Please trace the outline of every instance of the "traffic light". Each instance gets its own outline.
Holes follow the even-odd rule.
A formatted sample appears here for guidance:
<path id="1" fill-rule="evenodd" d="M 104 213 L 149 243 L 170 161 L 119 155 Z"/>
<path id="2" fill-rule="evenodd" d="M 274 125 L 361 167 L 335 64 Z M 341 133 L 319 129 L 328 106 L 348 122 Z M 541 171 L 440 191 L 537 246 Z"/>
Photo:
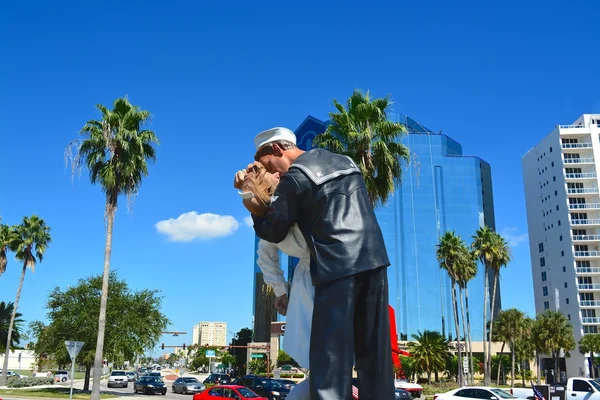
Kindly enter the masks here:
<path id="1" fill-rule="evenodd" d="M 185 342 L 183 345 L 183 350 L 187 349 L 186 348 Z"/>
<path id="2" fill-rule="evenodd" d="M 163 350 L 164 350 L 164 346 L 165 347 L 163 342 L 161 348 Z"/>

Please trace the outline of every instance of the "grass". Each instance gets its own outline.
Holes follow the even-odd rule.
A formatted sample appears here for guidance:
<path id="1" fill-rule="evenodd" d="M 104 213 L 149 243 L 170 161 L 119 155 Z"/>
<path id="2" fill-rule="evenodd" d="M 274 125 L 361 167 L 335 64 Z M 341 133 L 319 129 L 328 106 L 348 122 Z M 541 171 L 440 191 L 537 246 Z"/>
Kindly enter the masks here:
<path id="1" fill-rule="evenodd" d="M 30 370 L 15 370 L 13 371 L 23 376 L 26 376 L 31 377 L 32 375 L 32 371 Z M 85 375 L 85 372 L 80 372 L 76 371 L 74 377 L 74 379 L 84 379 Z M 69 371 L 69 375 L 70 373 L 70 368 Z M 52 371 L 55 372 L 55 371 L 56 370 Z"/>
<path id="2" fill-rule="evenodd" d="M 33 388 L 29 389 L 0 389 L 0 395 L 8 395 L 26 398 L 36 397 L 41 398 L 69 398 L 69 388 Z M 89 391 L 86 392 L 78 389 L 74 389 L 73 394 L 73 399 L 83 400 L 87 400 L 91 397 Z M 119 396 L 113 395 L 101 394 L 101 398 L 105 399 L 115 398 Z"/>

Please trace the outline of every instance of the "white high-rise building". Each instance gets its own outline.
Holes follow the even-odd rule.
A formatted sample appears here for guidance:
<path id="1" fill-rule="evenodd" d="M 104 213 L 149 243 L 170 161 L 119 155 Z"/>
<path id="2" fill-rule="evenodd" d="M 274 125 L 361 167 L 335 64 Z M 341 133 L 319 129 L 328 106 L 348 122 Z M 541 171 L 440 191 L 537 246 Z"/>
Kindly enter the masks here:
<path id="1" fill-rule="evenodd" d="M 192 340 L 193 344 L 216 346 L 227 346 L 227 323 L 223 322 L 213 322 L 203 321 L 193 327 L 193 336 Z"/>
<path id="2" fill-rule="evenodd" d="M 577 342 L 587 333 L 598 333 L 600 324 L 600 198 L 599 194 L 600 158 L 600 115 L 585 114 L 570 125 L 559 125 L 538 144 L 524 155 L 522 161 L 524 180 L 536 314 L 549 309 L 559 311 L 567 316 L 574 328 L 574 335 Z M 576 349 L 565 360 L 567 376 L 590 376 L 587 358 Z M 549 360 L 545 367 L 542 363 L 542 369 L 554 369 Z"/>

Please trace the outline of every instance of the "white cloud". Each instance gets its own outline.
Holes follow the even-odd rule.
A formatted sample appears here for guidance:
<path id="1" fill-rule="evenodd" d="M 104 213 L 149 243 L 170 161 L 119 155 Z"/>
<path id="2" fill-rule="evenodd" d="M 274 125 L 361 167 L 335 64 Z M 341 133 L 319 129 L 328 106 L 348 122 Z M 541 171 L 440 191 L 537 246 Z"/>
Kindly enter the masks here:
<path id="1" fill-rule="evenodd" d="M 510 247 L 515 247 L 524 242 L 528 240 L 528 233 L 520 233 L 519 229 L 515 227 L 506 227 L 501 230 L 500 234 L 508 243 Z"/>
<path id="2" fill-rule="evenodd" d="M 243 220 L 249 227 L 253 227 L 253 220 L 251 216 L 245 216 Z"/>
<path id="3" fill-rule="evenodd" d="M 220 215 L 208 213 L 199 214 L 194 211 L 184 213 L 175 219 L 172 218 L 167 220 L 159 221 L 155 226 L 158 232 L 167 236 L 170 241 L 187 242 L 197 239 L 206 240 L 231 235 L 238 229 L 239 225 L 238 221 L 234 217 L 227 215 Z"/>

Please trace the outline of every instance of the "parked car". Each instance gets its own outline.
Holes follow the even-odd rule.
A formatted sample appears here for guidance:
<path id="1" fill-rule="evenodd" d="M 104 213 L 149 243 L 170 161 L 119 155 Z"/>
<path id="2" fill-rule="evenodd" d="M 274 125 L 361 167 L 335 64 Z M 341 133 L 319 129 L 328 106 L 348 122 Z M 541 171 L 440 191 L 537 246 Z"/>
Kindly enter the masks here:
<path id="1" fill-rule="evenodd" d="M 154 377 L 160 379 L 162 382 L 162 376 L 160 372 L 154 371 L 146 374 L 146 376 Z"/>
<path id="2" fill-rule="evenodd" d="M 161 379 L 155 377 L 147 376 L 143 376 L 137 380 L 134 384 L 134 393 L 153 394 L 159 394 L 166 395 L 167 390 L 166 386 Z"/>
<path id="3" fill-rule="evenodd" d="M 463 400 L 467 398 L 482 400 L 514 400 L 519 398 L 512 395 L 507 391 L 492 387 L 485 387 L 466 387 L 455 389 L 445 393 L 434 395 L 433 400 Z"/>
<path id="4" fill-rule="evenodd" d="M 414 383 L 409 382 L 403 379 L 399 379 L 394 381 L 395 388 L 402 389 L 409 392 L 413 398 L 420 398 L 423 392 L 423 388 L 421 385 Z"/>
<path id="5" fill-rule="evenodd" d="M 21 378 L 23 377 L 19 374 L 13 371 L 9 371 L 11 370 L 7 371 L 7 377 L 10 378 L 12 377 L 17 378 Z M 0 374 L 2 373 L 2 369 L 0 369 Z"/>
<path id="6" fill-rule="evenodd" d="M 267 398 L 261 397 L 256 393 L 247 387 L 239 385 L 218 385 L 193 396 L 193 400 L 204 400 L 227 399 L 233 399 L 244 400 L 248 399 L 257 400 L 268 400 Z"/>
<path id="7" fill-rule="evenodd" d="M 296 386 L 296 382 L 292 380 L 288 379 L 274 379 L 277 381 L 285 387 L 290 390 L 294 388 Z"/>
<path id="8" fill-rule="evenodd" d="M 69 375 L 67 371 L 65 370 L 59 370 L 54 374 L 54 378 L 55 382 L 65 382 L 69 379 Z"/>
<path id="9" fill-rule="evenodd" d="M 125 371 L 121 370 L 113 370 L 110 374 L 108 378 L 108 382 L 107 384 L 108 388 L 117 387 L 122 387 L 127 388 L 128 386 L 128 377 Z"/>
<path id="10" fill-rule="evenodd" d="M 137 372 L 133 371 L 129 371 L 127 372 L 126 373 L 127 377 L 129 382 L 135 382 L 138 378 L 139 377 Z"/>
<path id="11" fill-rule="evenodd" d="M 574 400 L 600 400 L 600 383 L 590 378 L 568 378 L 566 385 L 562 384 L 553 384 L 552 386 L 556 388 L 555 390 L 565 390 L 565 399 Z M 534 397 L 533 388 L 515 388 L 510 390 L 514 396 L 525 399 L 529 399 Z"/>
<path id="12" fill-rule="evenodd" d="M 230 376 L 226 374 L 210 374 L 203 382 L 203 384 L 211 384 L 224 385 L 228 384 L 232 381 Z"/>
<path id="13" fill-rule="evenodd" d="M 248 375 L 235 380 L 232 384 L 237 384 L 241 386 L 245 386 L 260 395 L 270 400 L 281 400 L 286 398 L 290 391 L 274 379 L 253 375 Z"/>
<path id="14" fill-rule="evenodd" d="M 172 387 L 172 391 L 175 393 L 180 393 L 184 394 L 193 393 L 199 393 L 205 390 L 205 386 L 201 383 L 196 378 L 192 377 L 180 377 L 173 382 Z"/>
<path id="15" fill-rule="evenodd" d="M 412 396 L 411 393 L 403 389 L 395 388 L 395 399 L 406 400 L 412 400 Z M 353 378 L 352 382 L 353 386 L 359 389 L 359 400 L 360 398 L 360 387 L 359 383 L 358 378 Z"/>

